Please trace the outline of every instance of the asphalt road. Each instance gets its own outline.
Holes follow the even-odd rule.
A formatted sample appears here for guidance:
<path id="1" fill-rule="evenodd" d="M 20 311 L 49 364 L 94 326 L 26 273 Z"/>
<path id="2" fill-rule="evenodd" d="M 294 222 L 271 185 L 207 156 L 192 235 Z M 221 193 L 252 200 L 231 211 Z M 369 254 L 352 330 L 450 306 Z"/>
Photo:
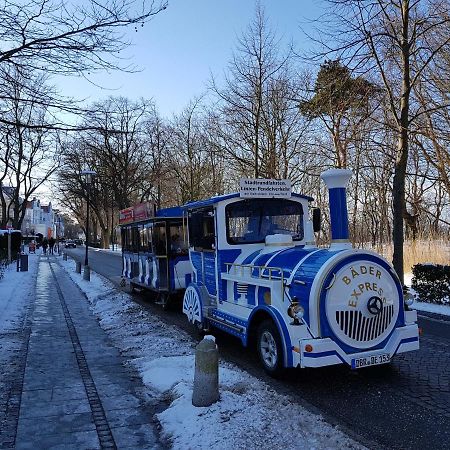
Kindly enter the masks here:
<path id="1" fill-rule="evenodd" d="M 335 366 L 316 369 L 291 370 L 280 380 L 272 380 L 261 369 L 254 350 L 243 351 L 239 341 L 219 332 L 215 333 L 222 358 L 235 363 L 245 370 L 269 384 L 280 393 L 311 410 L 324 416 L 326 420 L 341 428 L 371 449 L 450 449 L 450 318 L 433 314 L 419 316 L 419 325 L 423 330 L 420 350 L 395 357 L 389 366 L 378 366 L 354 371 L 344 366 Z M 89 259 L 92 269 L 118 284 L 120 280 L 121 262 L 120 255 L 89 249 Z M 194 333 L 178 308 L 166 311 L 148 301 L 146 295 L 136 295 L 135 299 L 158 315 L 162 320 Z M 84 261 L 84 247 L 67 251 L 72 256 Z"/>

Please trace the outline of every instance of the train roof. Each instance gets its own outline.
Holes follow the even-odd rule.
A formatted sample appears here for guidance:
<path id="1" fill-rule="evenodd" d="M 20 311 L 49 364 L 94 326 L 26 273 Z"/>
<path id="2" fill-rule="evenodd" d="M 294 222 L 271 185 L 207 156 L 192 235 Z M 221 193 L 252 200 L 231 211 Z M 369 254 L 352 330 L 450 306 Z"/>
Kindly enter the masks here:
<path id="1" fill-rule="evenodd" d="M 165 208 L 157 210 L 156 213 L 155 217 L 158 218 L 181 218 L 183 215 L 183 211 L 181 207 L 168 207 L 170 208 Z"/>
<path id="2" fill-rule="evenodd" d="M 231 193 L 229 194 L 221 195 L 198 201 L 188 202 L 180 208 L 184 209 L 193 209 L 200 208 L 212 205 L 228 199 L 240 197 L 240 193 Z M 292 197 L 305 199 L 309 201 L 313 201 L 314 199 L 312 197 L 295 193 L 291 193 Z M 253 197 L 256 198 L 270 198 L 268 197 Z"/>

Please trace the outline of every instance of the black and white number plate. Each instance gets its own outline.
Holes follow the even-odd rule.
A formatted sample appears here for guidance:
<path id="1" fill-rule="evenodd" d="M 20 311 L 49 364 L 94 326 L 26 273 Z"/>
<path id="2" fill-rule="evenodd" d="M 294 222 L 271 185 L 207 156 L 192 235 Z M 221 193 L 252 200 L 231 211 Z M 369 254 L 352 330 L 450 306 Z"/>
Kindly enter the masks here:
<path id="1" fill-rule="evenodd" d="M 390 359 L 390 354 L 377 354 L 379 355 L 374 355 L 361 357 L 352 359 L 351 364 L 352 369 L 357 369 L 370 366 L 382 364 L 389 363 Z"/>

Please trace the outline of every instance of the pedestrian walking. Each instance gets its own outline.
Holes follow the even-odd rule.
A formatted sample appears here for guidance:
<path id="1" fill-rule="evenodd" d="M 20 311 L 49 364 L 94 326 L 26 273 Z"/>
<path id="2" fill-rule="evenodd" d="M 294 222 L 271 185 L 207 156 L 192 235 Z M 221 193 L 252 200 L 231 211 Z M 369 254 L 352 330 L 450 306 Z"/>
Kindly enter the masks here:
<path id="1" fill-rule="evenodd" d="M 44 255 L 48 254 L 47 253 L 48 243 L 47 237 L 46 239 L 45 237 L 42 243 L 43 251 Z"/>
<path id="2" fill-rule="evenodd" d="M 55 240 L 52 236 L 49 240 L 49 252 L 52 256 L 54 253 Z"/>

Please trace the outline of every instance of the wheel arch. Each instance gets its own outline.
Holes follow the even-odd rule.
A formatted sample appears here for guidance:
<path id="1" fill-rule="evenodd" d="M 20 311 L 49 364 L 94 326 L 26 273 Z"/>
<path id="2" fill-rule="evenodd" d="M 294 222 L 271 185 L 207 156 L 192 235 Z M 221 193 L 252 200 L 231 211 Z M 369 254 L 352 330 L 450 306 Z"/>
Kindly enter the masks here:
<path id="1" fill-rule="evenodd" d="M 247 337 L 246 346 L 256 344 L 256 336 L 259 325 L 266 320 L 271 320 L 275 325 L 278 331 L 282 343 L 283 355 L 283 363 L 284 367 L 292 367 L 293 363 L 291 339 L 285 322 L 279 312 L 276 310 L 267 306 L 259 306 L 253 310 L 248 320 Z"/>

